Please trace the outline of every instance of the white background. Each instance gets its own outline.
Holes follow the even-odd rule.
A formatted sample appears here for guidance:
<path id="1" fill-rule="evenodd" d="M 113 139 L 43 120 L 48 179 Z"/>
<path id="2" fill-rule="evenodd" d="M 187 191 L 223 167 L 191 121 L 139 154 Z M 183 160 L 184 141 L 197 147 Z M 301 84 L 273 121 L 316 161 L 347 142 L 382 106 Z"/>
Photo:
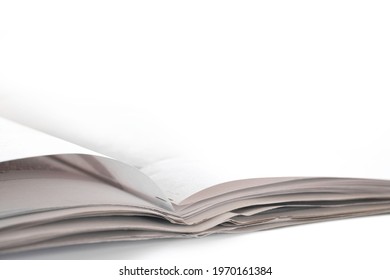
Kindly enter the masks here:
<path id="1" fill-rule="evenodd" d="M 384 1 L 86 1 L 43 2 L 0 1 L 0 114 L 96 149 L 103 148 L 110 154 L 139 166 L 166 156 L 166 151 L 178 150 L 202 157 L 205 152 L 224 168 L 241 166 L 240 176 L 274 176 L 276 171 L 285 176 L 343 174 L 347 176 L 389 178 L 389 151 L 388 106 L 390 66 L 390 6 Z M 196 240 L 173 240 L 86 246 L 14 256 L 20 258 L 175 259 L 212 261 L 218 259 L 229 261 L 258 260 L 274 266 L 282 275 L 305 279 L 344 275 L 362 279 L 368 275 L 386 279 L 385 254 L 390 248 L 387 239 L 390 229 L 390 217 L 382 216 L 303 226 L 235 236 L 217 236 Z M 122 131 L 127 131 L 126 137 L 119 136 Z M 128 145 L 127 151 L 117 148 Z"/>

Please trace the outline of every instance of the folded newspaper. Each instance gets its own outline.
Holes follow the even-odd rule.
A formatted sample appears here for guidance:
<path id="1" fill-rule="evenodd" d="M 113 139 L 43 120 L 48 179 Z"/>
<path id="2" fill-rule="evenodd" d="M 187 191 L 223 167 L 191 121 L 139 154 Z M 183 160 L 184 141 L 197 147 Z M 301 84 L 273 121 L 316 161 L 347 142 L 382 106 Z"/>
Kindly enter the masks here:
<path id="1" fill-rule="evenodd" d="M 186 176 L 187 183 L 191 177 L 196 184 L 183 184 L 183 165 L 190 174 L 192 165 L 178 158 L 162 158 L 147 166 L 136 166 L 102 153 L 88 149 L 0 117 L 0 254 L 44 248 L 81 244 L 113 241 L 164 238 L 200 237 L 216 233 L 240 233 L 343 218 L 390 213 L 390 180 L 341 177 L 281 177 L 239 178 L 227 181 L 209 180 L 198 180 L 204 175 L 194 167 L 194 174 Z"/>

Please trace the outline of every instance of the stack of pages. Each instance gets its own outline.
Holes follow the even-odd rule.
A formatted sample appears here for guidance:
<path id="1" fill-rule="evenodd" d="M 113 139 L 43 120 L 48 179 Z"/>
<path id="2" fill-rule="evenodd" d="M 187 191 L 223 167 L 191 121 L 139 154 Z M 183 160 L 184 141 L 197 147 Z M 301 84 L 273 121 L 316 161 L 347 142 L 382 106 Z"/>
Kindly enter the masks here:
<path id="1" fill-rule="evenodd" d="M 190 165 L 174 158 L 160 159 L 153 167 L 142 168 L 104 154 L 74 144 L 1 117 L 0 120 L 0 254 L 60 246 L 113 241 L 169 238 L 198 237 L 216 233 L 240 233 L 343 218 L 390 213 L 390 180 L 341 177 L 282 177 L 237 178 L 229 181 L 207 180 L 195 186 L 180 184 L 183 180 L 180 168 L 185 165 L 191 174 Z M 194 167 L 193 182 L 203 175 Z M 160 172 L 154 171 L 160 165 Z"/>

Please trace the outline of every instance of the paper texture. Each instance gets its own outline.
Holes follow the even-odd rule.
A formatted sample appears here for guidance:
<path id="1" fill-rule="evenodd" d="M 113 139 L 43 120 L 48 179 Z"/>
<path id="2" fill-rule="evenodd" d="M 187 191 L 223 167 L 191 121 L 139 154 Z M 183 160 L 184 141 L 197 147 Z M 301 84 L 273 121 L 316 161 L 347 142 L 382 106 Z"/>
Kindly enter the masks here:
<path id="1" fill-rule="evenodd" d="M 246 232 L 344 218 L 390 213 L 390 187 L 387 164 L 388 152 L 385 148 L 389 139 L 386 127 L 373 131 L 367 121 L 359 128 L 366 133 L 360 135 L 359 129 L 343 135 L 343 127 L 334 121 L 334 127 L 298 127 L 297 131 L 277 129 L 270 123 L 259 136 L 256 120 L 242 128 L 242 123 L 223 128 L 210 124 L 206 118 L 199 122 L 201 128 L 189 125 L 174 129 L 165 122 L 153 122 L 155 118 L 124 101 L 117 111 L 106 114 L 103 104 L 85 116 L 85 108 L 73 106 L 71 115 L 66 114 L 62 106 L 32 106 L 29 112 L 2 110 L 3 114 L 30 126 L 104 154 L 83 155 L 72 146 L 32 131 L 25 132 L 19 125 L 12 132 L 12 123 L 4 121 L 6 130 L 25 139 L 31 134 L 32 143 L 38 146 L 31 151 L 17 136 L 3 158 L 0 186 L 1 196 L 0 213 L 3 220 L 0 224 L 0 254 L 36 249 L 85 243 L 121 240 L 138 240 L 154 238 L 173 238 L 198 237 L 216 233 Z M 36 162 L 31 165 L 23 158 L 16 164 L 9 159 L 26 157 L 40 161 L 52 160 L 56 163 Z M 8 100 L 10 108 L 18 98 Z M 228 117 L 234 123 L 240 116 Z M 4 137 L 3 144 L 14 139 Z M 378 140 L 377 146 L 372 144 L 372 139 Z M 19 146 L 25 147 L 16 153 Z"/>

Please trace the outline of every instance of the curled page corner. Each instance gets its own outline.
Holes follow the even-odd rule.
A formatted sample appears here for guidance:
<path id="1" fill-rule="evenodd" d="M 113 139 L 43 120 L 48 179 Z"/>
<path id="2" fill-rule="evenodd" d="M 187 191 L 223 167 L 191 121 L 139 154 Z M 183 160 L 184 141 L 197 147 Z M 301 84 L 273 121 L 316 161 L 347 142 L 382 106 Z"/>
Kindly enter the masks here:
<path id="1" fill-rule="evenodd" d="M 37 157 L 51 156 L 57 160 L 70 166 L 86 173 L 111 185 L 133 194 L 166 210 L 173 210 L 172 205 L 161 189 L 147 176 L 135 167 L 121 162 L 104 155 L 58 138 L 19 124 L 15 122 L 0 117 L 0 162 L 6 162 Z"/>

